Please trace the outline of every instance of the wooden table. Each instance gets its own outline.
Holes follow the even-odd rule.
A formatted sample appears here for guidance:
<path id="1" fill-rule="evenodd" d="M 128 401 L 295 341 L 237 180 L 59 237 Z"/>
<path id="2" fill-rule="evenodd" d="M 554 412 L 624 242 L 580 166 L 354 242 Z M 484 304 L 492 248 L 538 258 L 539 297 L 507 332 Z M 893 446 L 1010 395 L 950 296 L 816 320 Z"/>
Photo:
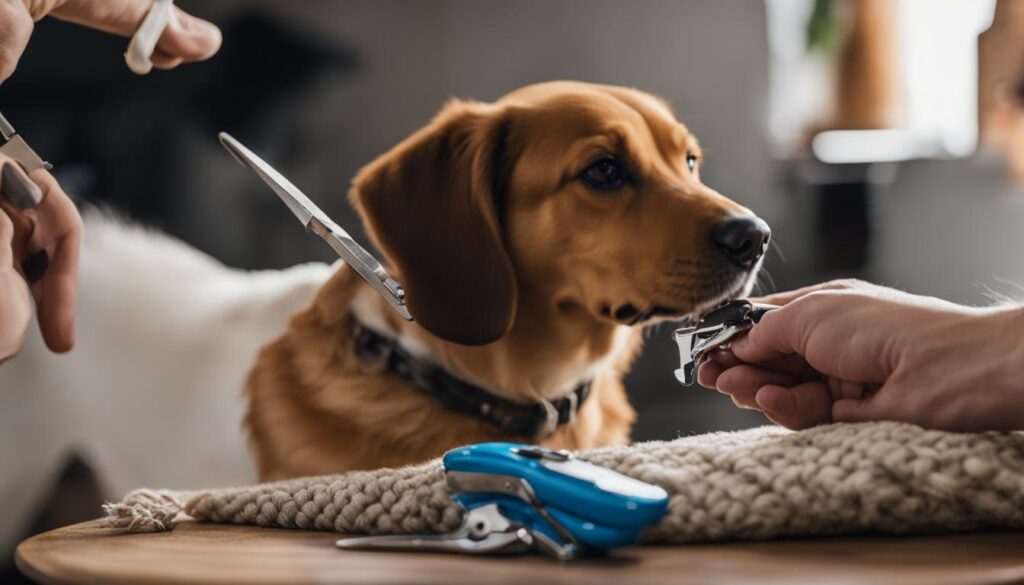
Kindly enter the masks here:
<path id="1" fill-rule="evenodd" d="M 568 583 L 631 585 L 643 583 L 702 584 L 767 582 L 776 583 L 839 584 L 886 583 L 938 585 L 952 583 L 1024 583 L 1024 533 L 990 533 L 904 538 L 875 537 L 811 539 L 768 542 L 639 547 L 621 551 L 609 558 L 560 563 L 535 556 L 497 557 L 473 557 L 427 553 L 352 552 L 336 550 L 334 534 L 184 522 L 171 532 L 150 534 L 126 534 L 102 527 L 95 521 L 62 528 L 30 538 L 17 547 L 16 560 L 20 569 L 30 577 L 46 584 L 283 584 L 287 583 L 388 584 L 396 583 L 449 584 L 513 583 L 517 584 Z"/>

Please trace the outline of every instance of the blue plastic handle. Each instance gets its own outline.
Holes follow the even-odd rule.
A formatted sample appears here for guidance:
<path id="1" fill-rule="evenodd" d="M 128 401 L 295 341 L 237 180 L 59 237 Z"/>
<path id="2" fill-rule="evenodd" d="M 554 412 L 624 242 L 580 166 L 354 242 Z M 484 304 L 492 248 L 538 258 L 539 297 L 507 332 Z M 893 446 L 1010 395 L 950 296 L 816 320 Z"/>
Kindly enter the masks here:
<path id="1" fill-rule="evenodd" d="M 443 461 L 445 470 L 517 477 L 527 480 L 541 504 L 555 520 L 585 545 L 600 550 L 636 543 L 645 527 L 660 520 L 667 511 L 668 495 L 662 488 L 630 478 L 613 471 L 574 459 L 559 462 L 559 457 L 538 457 L 538 453 L 546 451 L 533 446 L 508 443 L 482 443 L 452 450 L 445 454 Z M 460 494 L 455 497 L 462 505 L 470 509 L 493 502 L 497 502 L 507 517 L 560 540 L 553 528 L 528 505 L 515 498 L 496 494 Z"/>

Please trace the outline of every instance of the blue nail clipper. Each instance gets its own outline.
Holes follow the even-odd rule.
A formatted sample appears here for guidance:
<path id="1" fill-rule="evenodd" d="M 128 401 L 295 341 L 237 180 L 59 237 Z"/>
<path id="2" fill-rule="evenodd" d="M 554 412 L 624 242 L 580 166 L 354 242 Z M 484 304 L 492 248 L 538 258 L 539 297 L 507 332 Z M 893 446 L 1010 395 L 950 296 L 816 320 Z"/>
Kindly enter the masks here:
<path id="1" fill-rule="evenodd" d="M 565 451 L 555 451 L 531 445 L 504 443 L 483 443 L 451 450 L 443 458 L 446 481 L 454 499 L 467 510 L 462 525 L 452 533 L 436 535 L 393 535 L 347 538 L 336 542 L 341 549 L 367 550 L 371 549 L 436 551 L 478 554 L 539 551 L 561 561 L 637 543 L 646 527 L 659 521 L 667 512 L 668 494 L 661 488 L 577 459 Z"/>

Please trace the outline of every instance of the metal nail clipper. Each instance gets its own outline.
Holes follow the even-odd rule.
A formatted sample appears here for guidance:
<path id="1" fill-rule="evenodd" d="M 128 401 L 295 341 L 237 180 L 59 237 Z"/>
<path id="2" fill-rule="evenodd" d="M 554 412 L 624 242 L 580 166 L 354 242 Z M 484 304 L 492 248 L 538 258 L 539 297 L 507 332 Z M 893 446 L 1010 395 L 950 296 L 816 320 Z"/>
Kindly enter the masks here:
<path id="1" fill-rule="evenodd" d="M 384 297 L 399 315 L 409 322 L 413 320 L 407 308 L 404 291 L 399 283 L 386 272 L 380 262 L 361 246 L 342 228 L 328 216 L 301 191 L 279 172 L 227 133 L 221 132 L 219 136 L 220 142 L 239 163 L 255 172 L 280 198 L 307 229 L 320 237 L 368 283 Z"/>
<path id="2" fill-rule="evenodd" d="M 695 371 L 715 349 L 723 348 L 733 339 L 753 327 L 768 311 L 778 308 L 774 305 L 753 302 L 746 300 L 734 300 L 725 302 L 702 315 L 694 326 L 677 329 L 673 336 L 679 347 L 681 367 L 674 372 L 677 379 L 684 385 L 692 385 L 695 380 Z"/>
<path id="3" fill-rule="evenodd" d="M 453 498 L 467 510 L 462 525 L 452 533 L 437 535 L 393 535 L 347 538 L 336 541 L 339 548 L 354 550 L 415 550 L 477 554 L 537 551 L 562 561 L 636 543 L 645 528 L 661 519 L 667 511 L 668 495 L 662 488 L 633 479 L 608 469 L 581 461 L 564 451 L 555 451 L 535 446 L 509 443 L 484 443 L 451 450 L 443 458 L 446 481 Z"/>

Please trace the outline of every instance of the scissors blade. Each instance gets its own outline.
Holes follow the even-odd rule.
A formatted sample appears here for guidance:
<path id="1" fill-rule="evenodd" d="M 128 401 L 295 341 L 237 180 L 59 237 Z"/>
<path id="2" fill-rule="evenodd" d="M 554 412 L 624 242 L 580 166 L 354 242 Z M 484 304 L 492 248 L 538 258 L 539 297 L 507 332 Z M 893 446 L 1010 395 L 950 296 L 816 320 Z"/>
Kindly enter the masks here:
<path id="1" fill-rule="evenodd" d="M 52 165 L 41 158 L 15 129 L 11 123 L 0 113 L 0 151 L 16 161 L 30 174 L 41 167 L 47 170 L 52 169 Z"/>
<path id="2" fill-rule="evenodd" d="M 318 235 L 374 288 L 379 292 L 404 319 L 411 321 L 411 316 L 406 306 L 404 291 L 398 282 L 388 275 L 381 264 L 366 250 L 294 185 L 274 168 L 227 133 L 221 132 L 218 137 L 223 146 L 239 163 L 255 172 L 280 198 L 307 230 Z"/>

